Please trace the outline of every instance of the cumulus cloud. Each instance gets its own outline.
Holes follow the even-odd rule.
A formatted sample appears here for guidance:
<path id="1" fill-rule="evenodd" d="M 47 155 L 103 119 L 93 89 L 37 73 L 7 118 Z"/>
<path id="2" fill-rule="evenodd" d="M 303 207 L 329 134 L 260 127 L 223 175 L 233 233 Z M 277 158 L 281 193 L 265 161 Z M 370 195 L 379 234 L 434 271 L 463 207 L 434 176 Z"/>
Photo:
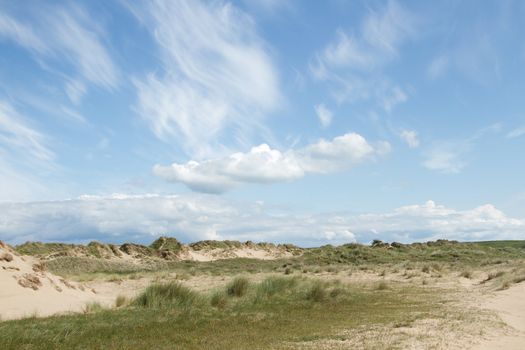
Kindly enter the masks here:
<path id="1" fill-rule="evenodd" d="M 420 142 L 418 137 L 418 133 L 416 131 L 412 130 L 402 130 L 400 134 L 401 139 L 411 148 L 415 148 L 419 147 Z"/>
<path id="2" fill-rule="evenodd" d="M 326 128 L 327 127 L 331 124 L 333 118 L 333 114 L 331 110 L 327 108 L 324 104 L 319 104 L 314 107 L 315 111 L 320 122 L 322 127 Z"/>
<path id="3" fill-rule="evenodd" d="M 302 177 L 308 173 L 327 173 L 346 170 L 353 165 L 378 155 L 383 155 L 389 152 L 391 146 L 385 142 L 381 142 L 374 146 L 368 143 L 362 136 L 355 133 L 349 133 L 330 140 L 322 140 L 300 149 L 293 149 L 283 152 L 271 148 L 266 144 L 260 145 L 245 153 L 239 152 L 224 158 L 211 159 L 200 162 L 193 160 L 183 164 L 175 163 L 168 166 L 156 165 L 153 173 L 168 181 L 182 183 L 195 191 L 213 193 L 221 193 L 243 183 L 268 183 L 294 180 Z"/>
<path id="4" fill-rule="evenodd" d="M 406 206 L 384 213 L 362 214 L 340 213 L 291 213 L 267 206 L 261 202 L 245 203 L 228 201 L 220 197 L 194 194 L 165 196 L 155 195 L 131 195 L 118 194 L 109 196 L 83 196 L 77 199 L 60 201 L 17 203 L 0 203 L 0 239 L 13 243 L 29 240 L 84 242 L 92 240 L 111 242 L 135 241 L 148 243 L 160 235 L 172 235 L 186 242 L 207 239 L 225 239 L 282 242 L 288 242 L 306 246 L 316 246 L 328 243 L 339 244 L 357 241 L 367 243 L 375 238 L 390 241 L 412 242 L 439 238 L 465 240 L 508 239 L 520 239 L 525 228 L 525 220 L 511 218 L 490 204 L 467 210 L 455 210 L 429 201 L 423 204 Z"/>
<path id="5" fill-rule="evenodd" d="M 351 33 L 339 29 L 333 42 L 329 43 L 324 49 L 316 54 L 310 65 L 311 72 L 316 79 L 327 83 L 334 97 L 339 103 L 346 102 L 352 103 L 359 100 L 375 99 L 385 111 L 390 112 L 396 105 L 408 101 L 408 95 L 404 89 L 390 82 L 384 75 L 382 71 L 384 66 L 399 56 L 399 49 L 407 40 L 415 36 L 419 21 L 416 16 L 401 6 L 396 1 L 390 0 L 384 7 L 377 10 L 370 9 L 368 14 L 357 30 Z"/>
<path id="6" fill-rule="evenodd" d="M 232 127 L 240 132 L 256 128 L 264 116 L 278 107 L 281 98 L 277 71 L 263 41 L 259 36 L 252 18 L 231 4 L 219 2 L 206 3 L 199 1 L 158 1 L 142 3 L 143 8 L 134 11 L 151 31 L 162 58 L 163 73 L 150 73 L 145 79 L 135 79 L 138 97 L 137 110 L 150 126 L 157 137 L 167 141 L 175 137 L 181 142 L 188 153 L 199 156 L 208 155 L 218 142 L 225 127 Z"/>

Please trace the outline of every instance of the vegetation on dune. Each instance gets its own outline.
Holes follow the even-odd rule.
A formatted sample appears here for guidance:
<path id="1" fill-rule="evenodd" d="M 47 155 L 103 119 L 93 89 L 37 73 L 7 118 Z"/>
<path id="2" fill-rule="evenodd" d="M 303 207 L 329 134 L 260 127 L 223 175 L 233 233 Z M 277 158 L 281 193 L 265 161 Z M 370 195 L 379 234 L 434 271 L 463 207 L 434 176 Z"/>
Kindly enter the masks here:
<path id="1" fill-rule="evenodd" d="M 227 294 L 230 296 L 237 297 L 241 297 L 245 295 L 248 290 L 250 283 L 247 278 L 241 277 L 236 277 L 233 281 L 228 284 L 226 288 Z"/>
<path id="2" fill-rule="evenodd" d="M 149 247 L 157 251 L 169 251 L 174 253 L 178 253 L 179 252 L 183 249 L 183 245 L 175 238 L 171 237 L 160 237 L 152 243 Z"/>
<path id="3" fill-rule="evenodd" d="M 419 265 L 421 272 L 428 274 L 439 274 L 444 265 L 461 272 L 471 270 L 477 266 L 492 266 L 515 260 L 525 259 L 525 249 L 515 242 L 510 245 L 469 243 L 443 241 L 408 244 L 383 243 L 372 246 L 357 244 L 348 244 L 340 246 L 327 246 L 305 249 L 303 255 L 271 260 L 260 260 L 245 258 L 236 258 L 205 262 L 172 260 L 145 256 L 134 262 L 118 259 L 107 259 L 91 257 L 60 256 L 46 261 L 48 270 L 61 276 L 73 278 L 101 274 L 131 274 L 164 271 L 190 276 L 195 274 L 232 275 L 266 272 L 281 272 L 285 274 L 320 272 L 337 273 L 342 269 L 354 268 L 365 269 L 369 266 L 374 266 L 387 273 L 381 266 L 412 264 Z M 156 250 L 150 247 L 139 246 L 147 252 Z"/>
<path id="4" fill-rule="evenodd" d="M 441 262 L 479 265 L 479 264 L 495 262 L 502 259 L 525 259 L 525 249 L 518 245 L 499 245 L 457 242 L 453 241 L 439 240 L 434 242 L 403 244 L 394 242 L 390 244 L 375 240 L 371 246 L 351 243 L 336 247 L 328 245 L 307 250 L 300 258 L 302 262 L 310 265 L 345 264 L 359 265 L 364 264 L 378 264 L 397 263 L 408 261 L 421 263 L 428 262 Z"/>
<path id="5" fill-rule="evenodd" d="M 340 330 L 355 329 L 365 325 L 388 325 L 408 322 L 444 307 L 442 301 L 430 296 L 422 289 L 399 286 L 385 291 L 370 291 L 357 286 L 348 286 L 295 277 L 272 277 L 249 287 L 243 295 L 235 298 L 227 298 L 225 291 L 215 291 L 209 294 L 198 293 L 177 283 L 158 284 L 153 285 L 131 302 L 117 309 L 109 310 L 90 306 L 85 314 L 58 316 L 41 319 L 26 319 L 0 323 L 0 349 L 80 348 L 85 349 L 116 348 L 154 349 L 170 349 L 174 347 L 186 349 L 230 349 L 251 348 L 256 349 L 285 348 L 284 344 L 299 344 L 305 340 L 337 338 Z"/>
<path id="6" fill-rule="evenodd" d="M 135 299 L 132 304 L 136 306 L 151 308 L 171 308 L 175 307 L 182 308 L 189 308 L 196 305 L 199 301 L 199 295 L 195 292 L 187 287 L 177 282 L 169 282 L 171 283 L 154 284 L 150 286 Z"/>

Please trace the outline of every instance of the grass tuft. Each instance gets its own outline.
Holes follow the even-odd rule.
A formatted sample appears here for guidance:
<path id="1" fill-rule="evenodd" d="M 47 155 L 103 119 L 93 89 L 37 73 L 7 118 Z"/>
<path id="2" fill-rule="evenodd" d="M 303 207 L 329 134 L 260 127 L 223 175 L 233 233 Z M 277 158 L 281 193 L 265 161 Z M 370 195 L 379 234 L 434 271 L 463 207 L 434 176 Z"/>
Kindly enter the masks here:
<path id="1" fill-rule="evenodd" d="M 388 284 L 384 281 L 382 281 L 378 283 L 376 287 L 376 290 L 385 290 L 389 289 L 389 288 Z"/>
<path id="2" fill-rule="evenodd" d="M 310 301 L 317 302 L 321 302 L 326 299 L 326 294 L 327 294 L 325 285 L 321 282 L 319 281 L 315 281 L 310 288 L 308 288 L 306 295 L 306 299 Z"/>
<path id="3" fill-rule="evenodd" d="M 298 282 L 298 278 L 289 278 L 273 276 L 267 278 L 258 284 L 257 288 L 256 293 L 258 297 L 271 297 L 279 293 L 285 292 L 290 290 L 296 286 Z"/>
<path id="4" fill-rule="evenodd" d="M 228 295 L 230 296 L 237 297 L 241 297 L 245 295 L 248 290 L 249 284 L 249 280 L 243 277 L 236 277 L 233 281 L 228 284 L 226 290 Z"/>
<path id="5" fill-rule="evenodd" d="M 103 308 L 101 304 L 97 302 L 91 302 L 89 303 L 88 303 L 84 306 L 83 311 L 84 314 L 90 314 L 99 312 L 103 310 Z"/>
<path id="6" fill-rule="evenodd" d="M 177 282 L 172 282 L 168 283 L 154 284 L 149 287 L 133 301 L 133 305 L 148 308 L 156 308 L 177 307 L 188 308 L 193 306 L 199 301 L 199 295 L 194 291 Z"/>
<path id="7" fill-rule="evenodd" d="M 222 310 L 222 309 L 226 308 L 226 307 L 228 303 L 228 299 L 226 294 L 220 291 L 217 291 L 212 294 L 210 301 L 211 306 L 215 307 Z"/>
<path id="8" fill-rule="evenodd" d="M 122 295 L 118 295 L 115 301 L 115 307 L 119 308 L 120 307 L 125 306 L 128 302 L 128 298 L 126 296 Z"/>

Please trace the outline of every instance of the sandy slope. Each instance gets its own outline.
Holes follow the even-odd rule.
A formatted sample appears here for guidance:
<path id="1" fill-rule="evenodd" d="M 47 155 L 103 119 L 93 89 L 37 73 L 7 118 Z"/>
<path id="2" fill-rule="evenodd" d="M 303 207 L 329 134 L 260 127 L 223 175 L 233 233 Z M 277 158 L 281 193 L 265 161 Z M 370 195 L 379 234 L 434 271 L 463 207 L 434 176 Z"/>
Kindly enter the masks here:
<path id="1" fill-rule="evenodd" d="M 496 312 L 499 316 L 511 329 L 511 331 L 500 335 L 497 338 L 486 341 L 472 348 L 474 350 L 490 350 L 494 349 L 503 350 L 520 350 L 525 349 L 525 282 L 511 287 L 510 289 L 504 291 L 500 291 L 490 297 L 484 302 L 483 307 Z"/>
<path id="2" fill-rule="evenodd" d="M 85 304 L 97 297 L 95 291 L 84 287 L 76 283 L 72 283 L 42 270 L 38 262 L 34 258 L 18 256 L 6 246 L 1 243 L 0 248 L 0 256 L 5 258 L 0 259 L 0 316 L 3 320 L 29 316 L 35 314 L 42 316 L 69 311 L 81 311 Z"/>

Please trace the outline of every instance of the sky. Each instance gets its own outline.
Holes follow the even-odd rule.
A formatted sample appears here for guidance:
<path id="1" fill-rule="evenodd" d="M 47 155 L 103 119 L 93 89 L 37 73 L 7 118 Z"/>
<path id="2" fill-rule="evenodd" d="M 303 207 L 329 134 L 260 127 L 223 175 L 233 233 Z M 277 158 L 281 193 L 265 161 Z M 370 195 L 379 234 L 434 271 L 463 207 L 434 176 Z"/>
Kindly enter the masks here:
<path id="1" fill-rule="evenodd" d="M 304 246 L 381 240 L 407 242 L 439 239 L 480 240 L 525 238 L 525 14 L 525 2 L 516 0 L 458 1 L 348 1 L 250 0 L 228 1 L 168 0 L 146 1 L 0 1 L 0 239 L 14 244 L 30 240 L 76 242 L 150 242 L 160 235 L 174 236 L 184 242 L 213 239 L 289 242 Z"/>

